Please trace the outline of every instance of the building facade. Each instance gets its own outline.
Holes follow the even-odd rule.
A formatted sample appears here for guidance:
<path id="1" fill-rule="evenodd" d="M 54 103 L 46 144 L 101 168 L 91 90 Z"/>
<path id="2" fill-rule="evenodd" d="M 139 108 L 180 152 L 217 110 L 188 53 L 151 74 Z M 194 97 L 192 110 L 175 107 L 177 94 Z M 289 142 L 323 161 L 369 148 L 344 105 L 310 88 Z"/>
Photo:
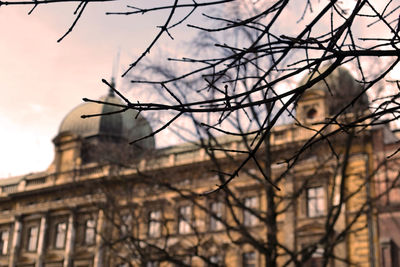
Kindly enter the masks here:
<path id="1" fill-rule="evenodd" d="M 278 266 L 398 266 L 400 234 L 392 235 L 400 221 L 397 183 L 398 171 L 396 153 L 388 161 L 384 159 L 396 152 L 398 139 L 386 126 L 345 126 L 368 113 L 368 99 L 364 96 L 347 108 L 345 100 L 358 94 L 360 89 L 346 69 L 337 69 L 326 80 L 311 87 L 297 102 L 296 119 L 293 123 L 276 126 L 256 154 L 258 161 L 251 161 L 239 171 L 233 180 L 213 193 L 208 193 L 226 181 L 227 173 L 237 168 L 247 157 L 239 151 L 248 151 L 249 144 L 258 138 L 251 135 L 247 138 L 236 138 L 221 136 L 215 139 L 160 149 L 156 149 L 151 127 L 144 117 L 132 110 L 122 113 L 117 112 L 122 102 L 111 93 L 100 100 L 111 104 L 84 103 L 69 112 L 61 124 L 55 140 L 55 159 L 46 171 L 0 180 L 0 266 L 189 266 L 267 266 L 269 259 L 275 259 Z M 332 123 L 325 122 L 340 109 L 345 111 Z M 148 135 L 151 136 L 129 147 L 125 143 Z M 81 114 L 113 114 L 82 119 Z M 210 151 L 204 142 L 213 142 L 213 147 L 218 149 Z M 274 188 L 264 177 L 269 177 L 279 189 Z"/>

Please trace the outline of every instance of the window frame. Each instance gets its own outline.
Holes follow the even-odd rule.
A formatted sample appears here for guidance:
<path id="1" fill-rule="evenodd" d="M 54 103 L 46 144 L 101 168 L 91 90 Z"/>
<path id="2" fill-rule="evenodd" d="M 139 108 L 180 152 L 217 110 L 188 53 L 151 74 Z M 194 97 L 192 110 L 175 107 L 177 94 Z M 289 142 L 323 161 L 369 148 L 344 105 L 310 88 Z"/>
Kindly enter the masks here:
<path id="1" fill-rule="evenodd" d="M 84 236 L 83 243 L 88 246 L 93 245 L 96 243 L 97 225 L 96 220 L 93 218 L 89 218 L 84 221 Z M 92 235 L 91 240 L 88 239 L 88 234 L 91 233 Z M 88 222 L 93 222 L 93 226 L 88 226 Z"/>
<path id="2" fill-rule="evenodd" d="M 159 267 L 160 264 L 159 261 L 154 261 L 155 260 L 151 261 L 147 261 L 145 266 L 148 267 Z"/>
<path id="3" fill-rule="evenodd" d="M 0 255 L 5 256 L 3 255 L 8 255 L 9 251 L 10 233 L 11 232 L 7 229 L 0 229 Z M 6 238 L 4 238 L 4 234 L 6 233 Z"/>
<path id="4" fill-rule="evenodd" d="M 316 247 L 318 248 L 313 252 L 311 256 L 304 264 L 305 267 L 322 267 L 323 265 L 323 259 L 324 249 L 320 247 Z"/>
<path id="5" fill-rule="evenodd" d="M 36 252 L 38 248 L 39 233 L 40 229 L 39 225 L 29 225 L 27 229 L 26 249 L 27 252 Z M 32 230 L 35 229 L 36 229 L 36 234 L 34 235 L 32 234 Z"/>
<path id="6" fill-rule="evenodd" d="M 218 266 L 225 266 L 224 261 L 224 255 L 222 254 L 214 254 L 210 256 L 209 255 L 208 260 L 209 262 L 204 265 L 204 267 L 213 267 L 217 265 Z"/>
<path id="7" fill-rule="evenodd" d="M 180 256 L 176 259 L 178 260 L 184 264 L 190 266 L 192 266 L 192 259 L 193 257 L 189 255 L 185 256 Z M 173 263 L 173 266 L 176 267 L 181 267 L 181 264 Z"/>
<path id="8" fill-rule="evenodd" d="M 191 223 L 193 222 L 193 208 L 191 205 L 187 204 L 188 205 L 180 205 L 178 208 L 178 212 L 177 229 L 177 233 L 180 234 L 188 234 L 192 233 L 192 227 Z M 181 210 L 185 208 L 189 209 L 188 210 L 187 214 L 182 214 Z"/>
<path id="9" fill-rule="evenodd" d="M 326 190 L 324 186 L 320 185 L 315 185 L 317 186 L 311 186 L 306 188 L 306 214 L 308 218 L 316 218 L 321 217 L 326 215 Z M 311 192 L 313 194 L 310 196 Z"/>
<path id="10" fill-rule="evenodd" d="M 125 213 L 120 216 L 120 223 L 119 232 L 121 237 L 123 237 L 132 233 L 133 229 L 133 223 L 134 217 L 132 213 Z"/>
<path id="11" fill-rule="evenodd" d="M 65 248 L 67 238 L 68 226 L 68 222 L 66 221 L 60 221 L 55 224 L 54 233 L 54 238 L 53 247 L 60 250 Z M 62 226 L 63 226 L 64 224 L 64 229 L 58 228 Z"/>
<path id="12" fill-rule="evenodd" d="M 256 226 L 259 222 L 258 218 L 252 213 L 247 209 L 249 209 L 254 210 L 259 208 L 259 196 L 255 195 L 250 195 L 243 198 L 243 204 L 244 208 L 243 209 L 243 225 L 249 227 Z M 245 203 L 249 200 L 251 201 L 250 205 Z"/>
<path id="13" fill-rule="evenodd" d="M 147 233 L 148 237 L 155 238 L 160 237 L 162 234 L 162 210 L 160 209 L 155 209 L 148 212 L 148 226 Z M 156 214 L 155 218 L 151 215 Z"/>
<path id="14" fill-rule="evenodd" d="M 216 201 L 212 201 L 209 205 L 210 214 L 209 219 L 209 230 L 212 231 L 218 231 L 223 229 L 223 223 L 219 220 L 216 217 L 220 218 L 222 220 L 224 219 L 225 207 L 223 202 L 222 201 L 214 200 Z M 215 209 L 213 208 L 214 206 L 215 205 L 220 206 Z"/>
<path id="15" fill-rule="evenodd" d="M 247 251 L 242 253 L 242 267 L 256 267 L 257 265 L 257 255 L 255 251 Z M 247 257 L 250 255 L 252 255 L 252 258 Z"/>

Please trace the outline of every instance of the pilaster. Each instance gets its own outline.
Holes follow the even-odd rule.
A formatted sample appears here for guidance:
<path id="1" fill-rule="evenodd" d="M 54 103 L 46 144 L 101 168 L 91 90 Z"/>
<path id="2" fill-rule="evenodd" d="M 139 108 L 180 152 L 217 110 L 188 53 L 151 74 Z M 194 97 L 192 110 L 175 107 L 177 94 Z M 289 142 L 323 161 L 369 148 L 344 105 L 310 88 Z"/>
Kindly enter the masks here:
<path id="1" fill-rule="evenodd" d="M 40 220 L 40 224 L 38 240 L 37 253 L 36 267 L 43 267 L 43 259 L 45 252 L 45 240 L 47 228 L 47 215 L 45 214 L 43 214 Z"/>
<path id="2" fill-rule="evenodd" d="M 96 230 L 96 245 L 94 259 L 94 267 L 103 267 L 103 254 L 104 250 L 103 245 L 103 240 L 101 234 L 102 232 L 103 234 L 104 220 L 104 214 L 103 210 L 99 210 L 98 215 L 97 225 Z"/>
<path id="3" fill-rule="evenodd" d="M 72 211 L 69 216 L 68 221 L 68 228 L 66 238 L 66 242 L 64 260 L 63 266 L 66 267 L 71 267 L 72 265 L 72 256 L 74 247 L 75 239 L 75 225 L 76 215 L 75 211 Z"/>
<path id="4" fill-rule="evenodd" d="M 19 249 L 20 247 L 21 239 L 22 225 L 21 218 L 20 216 L 16 216 L 14 220 L 14 224 L 12 238 L 12 244 L 10 252 L 9 267 L 15 267 L 18 256 Z"/>

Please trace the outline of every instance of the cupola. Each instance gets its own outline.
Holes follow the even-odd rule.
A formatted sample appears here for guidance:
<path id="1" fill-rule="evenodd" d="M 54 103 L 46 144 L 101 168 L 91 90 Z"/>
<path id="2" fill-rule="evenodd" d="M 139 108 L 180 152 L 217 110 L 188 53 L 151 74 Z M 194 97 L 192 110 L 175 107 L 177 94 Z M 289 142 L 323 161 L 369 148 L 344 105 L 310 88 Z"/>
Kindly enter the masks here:
<path id="1" fill-rule="evenodd" d="M 99 101 L 112 105 L 87 102 L 79 105 L 70 111 L 61 122 L 57 136 L 53 140 L 55 145 L 56 153 L 55 159 L 53 164 L 57 171 L 63 171 L 72 169 L 88 163 L 99 163 L 103 162 L 114 163 L 131 161 L 136 159 L 145 153 L 155 148 L 155 142 L 154 137 L 150 137 L 131 145 L 128 143 L 146 136 L 152 133 L 152 129 L 148 121 L 140 114 L 135 110 L 130 109 L 124 112 L 117 112 L 123 108 L 112 104 L 123 105 L 123 102 L 111 90 L 108 95 L 101 97 Z M 92 115 L 94 114 L 105 114 L 101 116 L 82 118 L 82 115 Z"/>
<path id="2" fill-rule="evenodd" d="M 296 112 L 298 120 L 304 123 L 314 123 L 319 121 L 323 121 L 327 118 L 335 115 L 349 104 L 352 103 L 350 107 L 345 110 L 344 113 L 355 113 L 362 112 L 368 109 L 368 96 L 364 93 L 353 103 L 354 99 L 359 96 L 362 91 L 361 84 L 357 83 L 349 71 L 342 67 L 338 67 L 324 79 L 318 82 L 306 90 L 296 104 Z M 329 65 L 323 67 L 317 72 L 310 74 L 303 78 L 299 85 L 305 85 L 308 81 L 317 77 L 328 69 Z"/>

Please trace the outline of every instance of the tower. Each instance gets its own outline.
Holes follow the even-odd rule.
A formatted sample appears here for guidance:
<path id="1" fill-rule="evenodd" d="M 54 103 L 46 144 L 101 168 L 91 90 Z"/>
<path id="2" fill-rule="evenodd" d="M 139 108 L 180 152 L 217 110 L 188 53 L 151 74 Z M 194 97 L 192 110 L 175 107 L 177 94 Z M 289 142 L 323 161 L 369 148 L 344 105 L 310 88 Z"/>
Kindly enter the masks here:
<path id="1" fill-rule="evenodd" d="M 77 106 L 68 113 L 60 124 L 59 130 L 57 135 L 53 140 L 55 147 L 55 157 L 54 161 L 50 167 L 54 172 L 61 172 L 73 169 L 77 169 L 84 164 L 90 164 L 106 162 L 109 163 L 116 163 L 130 161 L 134 160 L 144 153 L 155 148 L 155 141 L 153 136 L 129 146 L 130 142 L 146 136 L 152 133 L 152 129 L 148 121 L 140 114 L 136 111 L 131 109 L 121 112 L 117 112 L 123 109 L 123 102 L 111 91 L 107 94 L 99 99 L 102 103 L 87 102 Z M 92 115 L 95 114 L 104 114 L 104 115 L 85 118 L 80 117 L 83 115 Z"/>
<path id="2" fill-rule="evenodd" d="M 336 115 L 343 110 L 342 114 L 362 112 L 368 110 L 368 97 L 363 91 L 361 86 L 357 83 L 349 71 L 342 67 L 337 68 L 324 79 L 318 82 L 306 90 L 297 102 L 296 110 L 297 118 L 299 121 L 305 124 L 311 124 L 324 121 L 327 119 Z M 318 71 L 303 78 L 299 85 L 304 85 L 310 80 L 314 79 L 327 70 L 329 66 L 324 66 Z"/>

